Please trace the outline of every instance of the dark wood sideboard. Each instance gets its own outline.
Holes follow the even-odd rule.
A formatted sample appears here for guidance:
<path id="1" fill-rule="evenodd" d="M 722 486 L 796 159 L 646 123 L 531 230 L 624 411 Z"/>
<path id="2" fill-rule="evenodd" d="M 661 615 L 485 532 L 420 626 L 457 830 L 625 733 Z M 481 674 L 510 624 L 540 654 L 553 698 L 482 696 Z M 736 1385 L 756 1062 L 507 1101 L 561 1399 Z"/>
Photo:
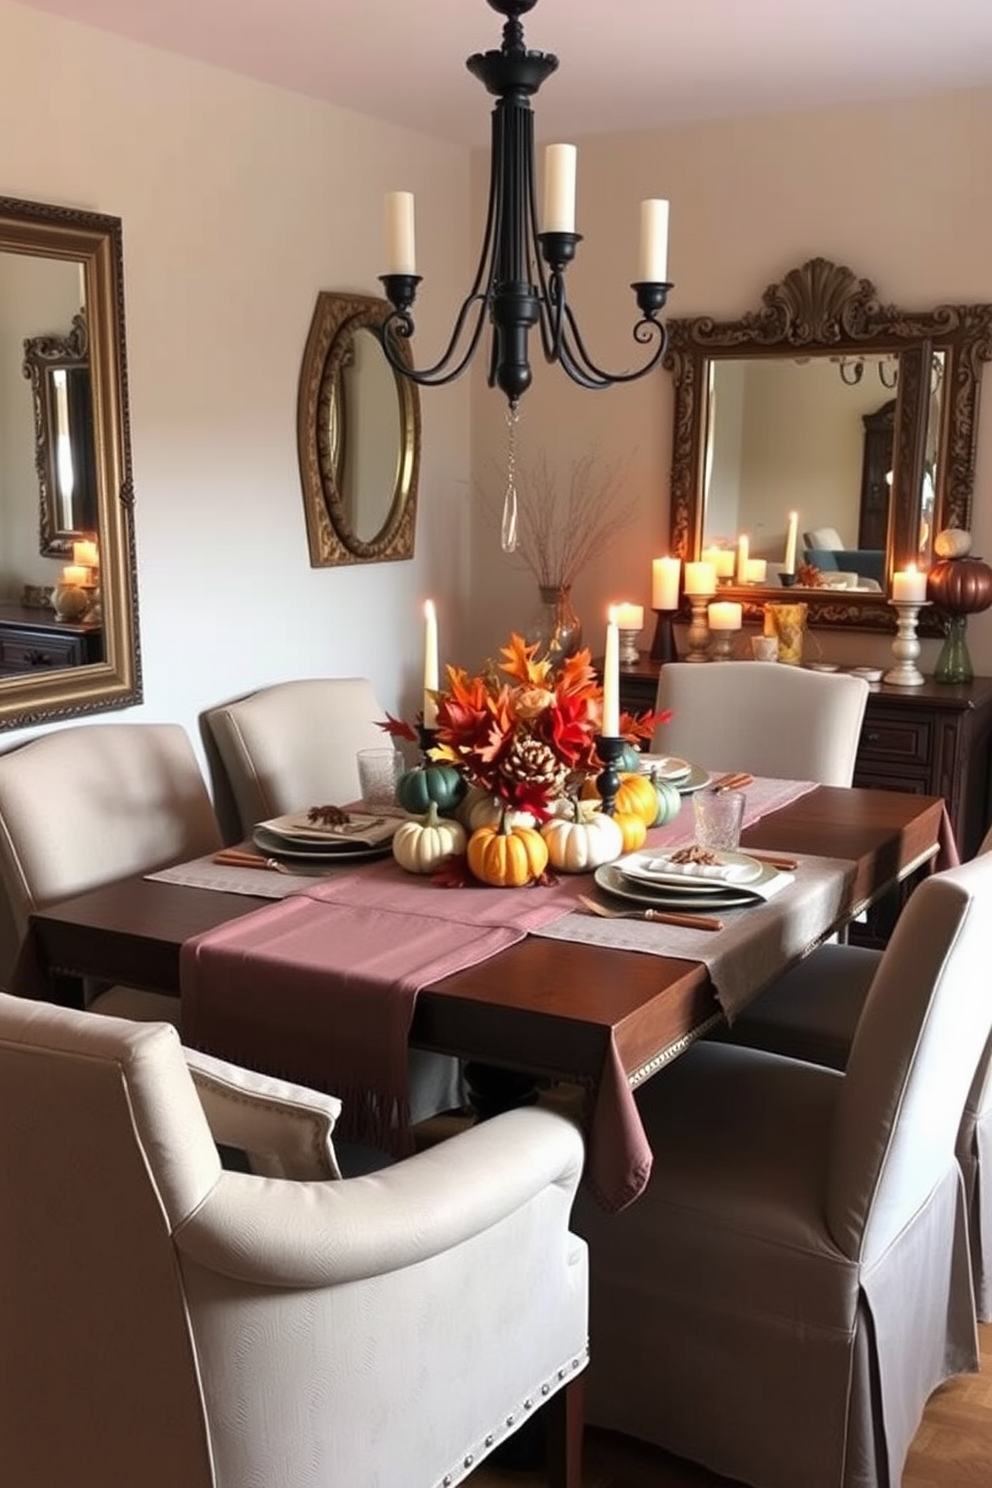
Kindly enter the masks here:
<path id="1" fill-rule="evenodd" d="M 896 790 L 944 798 L 962 858 L 974 855 L 992 819 L 992 678 L 976 678 L 971 684 L 943 685 L 928 678 L 920 687 L 895 687 L 882 683 L 872 687 L 867 704 L 853 780 L 858 787 Z M 620 668 L 620 706 L 628 712 L 654 709 L 660 664 L 641 652 L 638 663 Z M 852 928 L 852 939 L 876 945 L 886 939 L 901 905 L 902 898 L 878 906 L 865 925 Z"/>
<path id="2" fill-rule="evenodd" d="M 0 604 L 0 675 L 5 676 L 89 665 L 103 660 L 103 644 L 102 627 L 99 623 L 75 622 L 61 622 L 48 610 L 25 607 L 15 603 Z"/>

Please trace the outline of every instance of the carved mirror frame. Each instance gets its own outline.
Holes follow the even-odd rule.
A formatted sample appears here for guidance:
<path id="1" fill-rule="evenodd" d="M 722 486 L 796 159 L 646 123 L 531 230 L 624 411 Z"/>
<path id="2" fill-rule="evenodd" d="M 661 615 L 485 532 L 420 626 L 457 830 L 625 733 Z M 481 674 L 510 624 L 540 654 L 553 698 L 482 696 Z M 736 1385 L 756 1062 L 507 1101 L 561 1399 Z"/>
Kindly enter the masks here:
<path id="1" fill-rule="evenodd" d="M 894 616 L 886 598 L 892 573 L 913 552 L 922 480 L 931 356 L 944 352 L 944 392 L 939 433 L 934 530 L 971 524 L 981 365 L 992 357 L 992 304 L 941 305 L 930 311 L 913 312 L 880 302 L 874 283 L 822 257 L 809 260 L 766 289 L 759 308 L 734 321 L 700 317 L 668 321 L 669 346 L 665 361 L 675 384 L 671 487 L 671 552 L 689 562 L 700 558 L 704 529 L 704 487 L 710 362 L 721 360 L 859 356 L 893 353 L 900 357 L 893 448 L 893 475 L 884 592 L 877 594 L 798 587 L 720 585 L 720 594 L 742 602 L 746 619 L 758 619 L 765 601 L 788 596 L 808 603 L 811 625 L 894 631 Z M 920 633 L 940 634 L 940 618 L 930 609 L 920 612 Z"/>
<path id="2" fill-rule="evenodd" d="M 103 661 L 87 665 L 0 677 L 0 729 L 13 729 L 136 705 L 142 698 L 132 474 L 126 365 L 122 223 L 118 217 L 0 196 L 0 253 L 69 261 L 80 266 L 83 280 L 91 380 L 102 618 Z"/>
<path id="3" fill-rule="evenodd" d="M 383 298 L 323 291 L 319 293 L 304 353 L 298 393 L 297 440 L 311 567 L 406 559 L 413 556 L 420 455 L 420 408 L 418 387 L 411 381 L 389 368 L 396 397 L 397 454 L 394 484 L 388 495 L 384 522 L 373 536 L 364 540 L 353 528 L 341 476 L 344 445 L 343 373 L 354 356 L 354 335 L 361 330 L 369 330 L 378 346 L 380 331 L 392 309 Z M 397 337 L 396 348 L 403 363 L 413 366 L 408 342 Z"/>

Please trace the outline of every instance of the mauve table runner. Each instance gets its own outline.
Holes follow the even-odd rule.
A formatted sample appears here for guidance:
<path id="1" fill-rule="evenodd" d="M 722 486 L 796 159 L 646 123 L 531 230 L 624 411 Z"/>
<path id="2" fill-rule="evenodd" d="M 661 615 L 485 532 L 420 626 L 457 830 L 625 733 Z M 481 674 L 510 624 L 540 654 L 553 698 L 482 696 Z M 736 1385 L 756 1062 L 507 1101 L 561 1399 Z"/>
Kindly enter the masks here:
<path id="1" fill-rule="evenodd" d="M 297 880 L 252 869 L 232 871 L 248 879 L 244 892 L 258 892 L 260 878 L 278 883 L 279 900 L 186 942 L 181 955 L 182 1020 L 186 1041 L 236 1061 L 267 1069 L 339 1095 L 343 1101 L 342 1134 L 401 1152 L 408 1150 L 406 1061 L 409 1030 L 418 990 L 501 952 L 528 934 L 558 934 L 581 941 L 593 930 L 600 943 L 708 962 L 718 953 L 698 932 L 663 926 L 593 920 L 572 913 L 579 894 L 591 890 L 587 875 L 514 891 L 479 887 L 447 889 L 403 872 L 389 859 L 328 878 Z M 650 1174 L 651 1156 L 627 1078 L 612 1040 L 587 1127 L 587 1181 L 606 1208 L 618 1209 L 640 1193 Z M 811 782 L 756 781 L 748 792 L 746 826 L 815 788 Z M 670 847 L 692 840 L 692 814 L 684 808 L 676 821 L 649 834 L 651 846 Z M 206 882 L 211 864 L 200 863 L 150 875 L 173 882 Z M 725 912 L 726 921 L 774 912 L 784 894 L 762 908 Z M 840 881 L 850 865 L 832 865 L 831 881 Z M 632 945 L 629 931 L 651 931 Z M 726 932 L 707 938 L 719 943 Z"/>

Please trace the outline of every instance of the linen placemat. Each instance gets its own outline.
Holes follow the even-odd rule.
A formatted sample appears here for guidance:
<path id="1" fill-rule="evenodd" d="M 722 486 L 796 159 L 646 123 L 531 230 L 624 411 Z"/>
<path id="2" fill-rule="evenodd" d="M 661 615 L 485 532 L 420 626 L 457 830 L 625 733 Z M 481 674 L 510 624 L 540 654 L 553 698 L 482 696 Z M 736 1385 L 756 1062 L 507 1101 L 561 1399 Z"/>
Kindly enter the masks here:
<path id="1" fill-rule="evenodd" d="M 705 912 L 721 919 L 725 928 L 717 932 L 631 919 L 602 919 L 575 913 L 534 930 L 533 935 L 705 963 L 721 1009 L 731 1024 L 739 1010 L 788 966 L 819 940 L 842 912 L 855 871 L 855 864 L 848 860 L 796 856 L 798 866 L 788 885 L 764 903 L 727 909 L 716 906 Z M 624 902 L 597 895 L 605 906 L 622 909 Z"/>

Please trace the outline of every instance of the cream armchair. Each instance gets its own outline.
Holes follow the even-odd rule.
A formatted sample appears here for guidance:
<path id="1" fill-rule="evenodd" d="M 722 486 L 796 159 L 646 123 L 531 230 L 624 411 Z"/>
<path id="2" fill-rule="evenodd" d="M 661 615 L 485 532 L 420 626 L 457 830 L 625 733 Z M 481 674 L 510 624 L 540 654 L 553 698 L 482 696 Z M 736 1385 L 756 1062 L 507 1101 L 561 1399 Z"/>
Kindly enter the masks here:
<path id="1" fill-rule="evenodd" d="M 577 1488 L 587 1297 L 586 1248 L 568 1227 L 583 1158 L 581 1137 L 569 1121 L 547 1110 L 515 1110 L 371 1176 L 338 1180 L 332 1140 L 336 1101 L 184 1051 L 173 1027 L 103 1017 L 0 994 L 0 1430 L 4 1482 L 24 1488 L 404 1488 L 452 1486 L 546 1402 L 577 1454 L 556 1453 L 557 1483 Z M 247 1147 L 254 1173 L 222 1171 L 214 1138 Z"/>

